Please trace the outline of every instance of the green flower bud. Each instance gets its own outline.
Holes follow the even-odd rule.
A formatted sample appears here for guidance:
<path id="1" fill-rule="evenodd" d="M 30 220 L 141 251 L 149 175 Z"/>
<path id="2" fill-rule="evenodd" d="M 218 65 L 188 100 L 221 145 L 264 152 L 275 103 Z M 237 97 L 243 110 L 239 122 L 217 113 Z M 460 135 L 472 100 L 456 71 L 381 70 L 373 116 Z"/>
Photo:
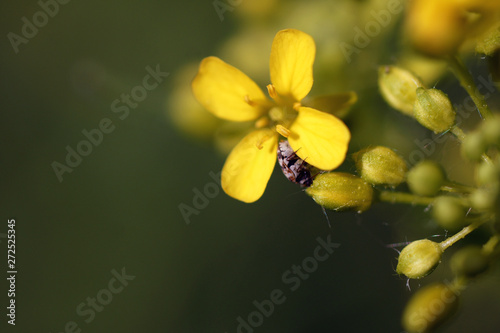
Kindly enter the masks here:
<path id="1" fill-rule="evenodd" d="M 456 311 L 458 307 L 458 295 L 448 286 L 442 283 L 438 283 L 423 287 L 415 293 L 406 306 L 402 318 L 402 325 L 406 332 L 413 333 L 417 333 L 429 332 L 438 326 L 453 315 Z"/>
<path id="2" fill-rule="evenodd" d="M 463 248 L 454 253 L 450 261 L 450 266 L 453 272 L 457 275 L 461 275 L 470 278 L 474 277 L 479 274 L 483 272 L 487 269 L 489 265 L 489 261 L 487 256 L 483 252 L 480 247 L 476 246 L 469 246 L 464 248 Z"/>
<path id="3" fill-rule="evenodd" d="M 445 174 L 441 166 L 435 162 L 430 160 L 425 160 L 420 162 L 409 170 L 407 177 L 407 182 L 411 191 L 417 195 L 426 196 L 432 196 L 438 193 L 441 187 L 444 183 L 446 179 Z"/>
<path id="4" fill-rule="evenodd" d="M 415 241 L 406 246 L 401 252 L 398 259 L 398 264 L 396 270 L 397 274 L 402 274 L 412 279 L 419 279 L 426 276 L 431 273 L 440 262 L 443 251 L 440 244 L 426 239 Z"/>
<path id="5" fill-rule="evenodd" d="M 461 146 L 461 150 L 464 157 L 468 158 L 469 160 L 476 161 L 480 159 L 482 154 L 484 153 L 487 147 L 487 144 L 485 140 L 482 132 L 478 131 L 474 131 L 467 134 L 464 139 Z"/>
<path id="6" fill-rule="evenodd" d="M 459 198 L 450 196 L 438 196 L 433 203 L 432 212 L 433 217 L 440 226 L 445 229 L 454 231 L 459 229 L 463 227 L 467 211 Z"/>
<path id="7" fill-rule="evenodd" d="M 314 180 L 312 185 L 306 189 L 306 193 L 313 198 L 316 203 L 326 208 L 338 211 L 349 210 L 355 210 L 359 212 L 367 210 L 370 206 L 373 200 L 373 190 L 370 185 L 360 178 L 351 174 L 338 172 L 327 173 L 319 174 Z"/>
<path id="8" fill-rule="evenodd" d="M 416 76 L 405 70 L 394 66 L 381 66 L 379 69 L 379 76 L 378 80 L 380 92 L 388 104 L 394 108 L 407 115 L 412 116 L 415 102 L 416 100 L 416 89 L 423 86 L 423 84 Z"/>
<path id="9" fill-rule="evenodd" d="M 358 172 L 365 181 L 375 185 L 384 184 L 392 186 L 396 186 L 403 182 L 407 171 L 407 167 L 405 161 L 392 150 L 386 147 L 380 146 L 376 146 L 359 151 L 353 155 Z"/>
<path id="10" fill-rule="evenodd" d="M 499 146 L 500 144 L 500 115 L 497 115 L 497 114 L 492 117 L 488 119 L 482 124 L 481 129 L 482 134 L 486 144 L 496 145 Z"/>
<path id="11" fill-rule="evenodd" d="M 436 133 L 444 132 L 453 126 L 455 122 L 455 111 L 449 99 L 441 90 L 435 89 L 427 89 L 420 87 L 416 89 L 416 101 L 414 107 L 414 118 L 422 125 Z"/>
<path id="12" fill-rule="evenodd" d="M 496 187 L 483 187 L 473 191 L 470 195 L 469 198 L 472 208 L 482 211 L 488 210 L 494 207 L 495 203 L 497 200 L 497 191 Z"/>
<path id="13" fill-rule="evenodd" d="M 500 175 L 500 171 L 496 165 L 489 163 L 482 162 L 477 166 L 476 173 L 476 182 L 478 186 L 481 186 L 490 184 L 494 184 L 498 183 Z"/>
<path id="14" fill-rule="evenodd" d="M 475 49 L 476 53 L 480 53 L 489 56 L 493 55 L 496 51 L 500 49 L 500 27 L 497 22 L 497 27 L 494 29 L 492 29 L 482 37 L 477 39 L 477 43 Z"/>

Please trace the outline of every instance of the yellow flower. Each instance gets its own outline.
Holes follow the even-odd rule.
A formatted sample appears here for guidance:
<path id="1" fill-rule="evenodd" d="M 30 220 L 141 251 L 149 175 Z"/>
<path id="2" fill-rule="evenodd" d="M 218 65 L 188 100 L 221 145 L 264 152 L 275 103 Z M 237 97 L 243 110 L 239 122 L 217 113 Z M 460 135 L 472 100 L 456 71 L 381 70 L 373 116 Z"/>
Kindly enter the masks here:
<path id="1" fill-rule="evenodd" d="M 279 135 L 286 137 L 294 151 L 311 165 L 323 170 L 330 170 L 336 168 L 344 161 L 350 137 L 350 132 L 344 123 L 334 116 L 300 104 L 301 100 L 310 92 L 313 82 L 313 64 L 315 56 L 315 43 L 311 36 L 298 30 L 289 29 L 278 32 L 273 41 L 270 59 L 270 76 L 272 84 L 268 85 L 267 89 L 272 100 L 267 99 L 264 93 L 253 80 L 240 71 L 216 57 L 207 57 L 201 62 L 199 70 L 192 83 L 193 92 L 198 101 L 208 110 L 219 118 L 235 121 L 255 121 L 255 128 L 235 146 L 229 155 L 222 170 L 221 181 L 222 188 L 229 196 L 248 203 L 258 200 L 262 195 L 276 163 L 276 155 Z"/>

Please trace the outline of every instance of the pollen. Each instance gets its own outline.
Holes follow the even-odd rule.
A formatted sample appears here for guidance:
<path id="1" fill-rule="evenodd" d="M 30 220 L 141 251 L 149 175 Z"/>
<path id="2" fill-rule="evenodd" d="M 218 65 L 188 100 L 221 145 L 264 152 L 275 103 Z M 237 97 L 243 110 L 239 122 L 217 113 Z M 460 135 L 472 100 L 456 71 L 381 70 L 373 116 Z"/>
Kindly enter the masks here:
<path id="1" fill-rule="evenodd" d="M 288 138 L 290 134 L 290 130 L 279 124 L 277 125 L 276 126 L 276 131 L 281 135 L 286 138 Z"/>
<path id="2" fill-rule="evenodd" d="M 268 91 L 269 96 L 273 99 L 275 99 L 279 96 L 278 95 L 275 88 L 272 84 L 270 84 L 266 86 Z"/>

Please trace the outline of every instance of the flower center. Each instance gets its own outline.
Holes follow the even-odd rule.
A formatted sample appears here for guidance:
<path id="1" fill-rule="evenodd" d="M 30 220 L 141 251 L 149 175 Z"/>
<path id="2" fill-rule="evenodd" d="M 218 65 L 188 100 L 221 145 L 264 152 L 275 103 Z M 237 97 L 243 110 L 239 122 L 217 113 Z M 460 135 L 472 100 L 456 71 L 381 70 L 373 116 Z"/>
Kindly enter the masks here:
<path id="1" fill-rule="evenodd" d="M 257 128 L 270 127 L 268 128 L 274 129 L 281 135 L 285 137 L 289 136 L 290 132 L 289 128 L 299 113 L 297 111 L 301 104 L 298 102 L 292 103 L 292 101 L 287 102 L 287 100 L 278 95 L 273 85 L 271 84 L 267 86 L 269 95 L 274 101 L 273 105 L 269 107 L 267 114 L 256 121 L 255 126 Z M 246 102 L 252 105 L 250 100 L 247 98 Z"/>

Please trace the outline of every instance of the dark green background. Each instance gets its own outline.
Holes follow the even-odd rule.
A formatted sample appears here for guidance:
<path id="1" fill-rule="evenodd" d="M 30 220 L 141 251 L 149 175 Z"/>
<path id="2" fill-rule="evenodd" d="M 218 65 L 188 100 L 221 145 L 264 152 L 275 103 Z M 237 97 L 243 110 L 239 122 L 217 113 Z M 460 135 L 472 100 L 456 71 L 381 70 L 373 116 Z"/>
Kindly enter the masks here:
<path id="1" fill-rule="evenodd" d="M 7 218 L 16 218 L 17 314 L 15 327 L 6 324 L 7 283 L 0 284 L 1 332 L 63 332 L 67 322 L 74 321 L 83 332 L 236 332 L 238 315 L 246 318 L 255 309 L 251 302 L 268 299 L 272 290 L 281 288 L 287 298 L 254 332 L 401 332 L 400 313 L 411 293 L 394 271 L 396 252 L 383 245 L 429 236 L 432 228 L 410 235 L 401 231 L 419 215 L 428 222 L 421 208 L 377 206 L 361 216 L 353 213 L 329 214 L 333 226 L 330 230 L 320 207 L 276 171 L 262 199 L 251 205 L 240 203 L 220 192 L 187 226 L 179 210 L 180 203 L 192 205 L 194 190 L 211 183 L 210 172 L 219 172 L 225 159 L 210 146 L 182 136 L 166 118 L 165 105 L 174 80 L 171 75 L 122 121 L 110 110 L 112 101 L 142 82 L 146 65 L 173 74 L 187 61 L 197 61 L 211 54 L 217 44 L 235 30 L 236 16 L 220 22 L 210 0 L 164 1 L 72 1 L 60 7 L 58 12 L 16 55 L 7 37 L 8 32 L 20 33 L 23 15 L 29 18 L 40 9 L 35 1 L 3 1 L 0 6 L 2 40 L 0 49 L 1 119 L 0 126 L 1 210 L 0 233 L 7 233 Z M 500 308 L 500 293 L 484 283 L 470 288 L 461 317 L 446 328 L 446 332 L 493 331 L 500 324 L 494 315 Z M 55 161 L 63 163 L 68 145 L 74 148 L 83 139 L 82 130 L 96 128 L 102 118 L 110 118 L 116 128 L 60 183 L 50 165 Z M 328 235 L 341 246 L 293 293 L 281 278 L 283 273 L 313 254 L 317 236 L 325 239 Z M 136 277 L 88 324 L 75 312 L 78 305 L 108 286 L 113 268 Z M 1 277 L 5 275 L 6 239 L 0 238 Z M 430 280 L 442 281 L 450 276 L 444 266 Z M 378 64 L 373 64 L 373 79 Z M 412 281 L 415 290 L 420 283 Z"/>

